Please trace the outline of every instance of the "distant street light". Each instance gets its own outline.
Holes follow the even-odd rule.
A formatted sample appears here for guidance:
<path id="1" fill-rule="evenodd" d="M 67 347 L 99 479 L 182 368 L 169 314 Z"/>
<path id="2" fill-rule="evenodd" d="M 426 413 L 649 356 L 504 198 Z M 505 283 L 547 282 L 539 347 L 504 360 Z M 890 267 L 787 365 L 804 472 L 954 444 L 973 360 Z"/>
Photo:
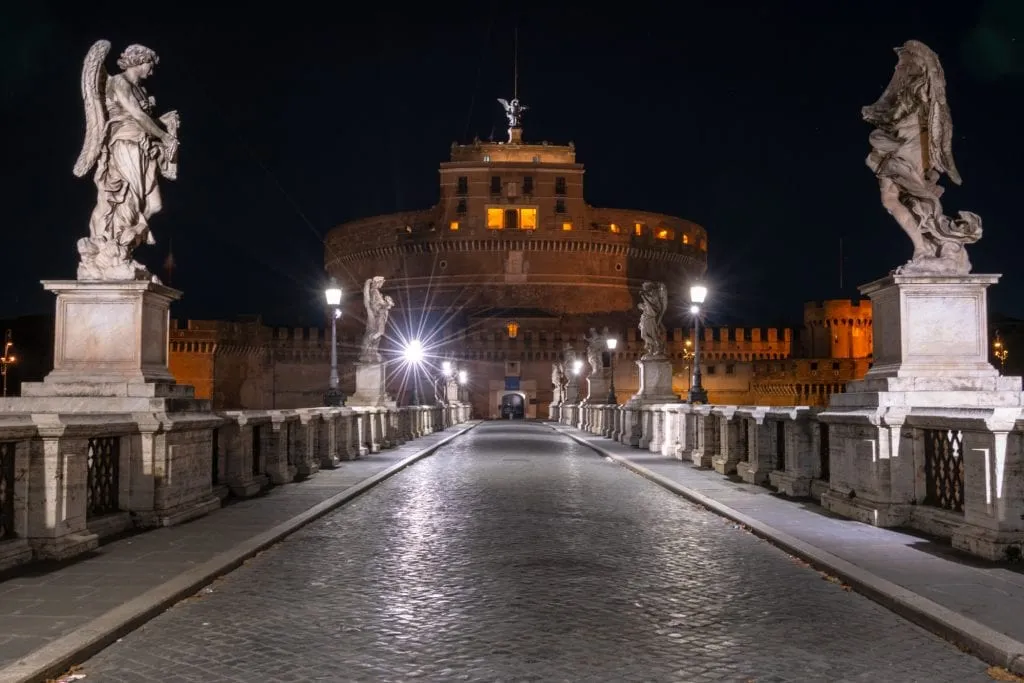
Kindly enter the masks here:
<path id="1" fill-rule="evenodd" d="M 4 397 L 7 397 L 7 380 L 8 366 L 15 363 L 17 359 L 11 352 L 12 347 L 13 349 L 12 333 L 9 329 L 6 330 L 3 354 L 0 358 L 0 375 L 2 375 L 2 392 Z"/>
<path id="2" fill-rule="evenodd" d="M 690 295 L 691 305 L 690 310 L 694 320 L 694 330 L 693 369 L 692 380 L 688 397 L 690 404 L 707 404 L 708 396 L 701 383 L 700 359 L 700 340 L 699 336 L 701 305 L 705 301 L 708 291 L 705 286 L 698 284 L 690 287 Z"/>
<path id="3" fill-rule="evenodd" d="M 1005 361 L 1008 356 L 1008 352 L 1002 340 L 998 330 L 997 329 L 993 346 L 993 354 L 1000 362 L 1001 366 L 1000 370 L 1002 374 L 1005 374 Z"/>
<path id="4" fill-rule="evenodd" d="M 404 353 L 404 357 L 407 363 L 413 367 L 413 405 L 420 405 L 419 390 L 419 369 L 424 357 L 424 351 L 422 343 L 419 339 L 413 339 L 405 346 Z"/>
<path id="5" fill-rule="evenodd" d="M 610 384 L 608 398 L 608 403 L 617 405 L 617 400 L 614 382 L 614 352 L 617 346 L 617 339 L 613 337 L 608 337 L 606 340 L 607 348 L 609 349 L 610 371 Z"/>
<path id="6" fill-rule="evenodd" d="M 325 291 L 326 304 L 332 308 L 330 362 L 329 388 L 325 398 L 325 404 L 329 406 L 341 406 L 344 402 L 344 396 L 339 389 L 339 378 L 337 364 L 337 321 L 342 315 L 340 306 L 343 294 L 342 289 L 333 277 Z"/>

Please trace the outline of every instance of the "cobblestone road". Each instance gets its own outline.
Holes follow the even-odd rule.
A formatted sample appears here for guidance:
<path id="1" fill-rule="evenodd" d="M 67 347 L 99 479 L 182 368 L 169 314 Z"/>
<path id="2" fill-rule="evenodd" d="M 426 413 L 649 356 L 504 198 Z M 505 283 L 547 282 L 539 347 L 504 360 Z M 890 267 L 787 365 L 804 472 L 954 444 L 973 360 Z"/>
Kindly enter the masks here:
<path id="1" fill-rule="evenodd" d="M 85 663 L 86 681 L 458 681 L 986 681 L 984 664 L 856 594 L 844 590 L 772 546 L 537 424 L 492 423 L 483 425 L 256 558 L 195 597 L 188 599 Z"/>

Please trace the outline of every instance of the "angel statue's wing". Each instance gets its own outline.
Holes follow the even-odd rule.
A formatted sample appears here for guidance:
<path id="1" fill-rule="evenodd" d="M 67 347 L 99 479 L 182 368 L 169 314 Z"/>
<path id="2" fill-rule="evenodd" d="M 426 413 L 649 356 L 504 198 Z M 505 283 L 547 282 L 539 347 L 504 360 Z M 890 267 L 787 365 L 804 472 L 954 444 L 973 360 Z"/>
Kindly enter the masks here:
<path id="1" fill-rule="evenodd" d="M 80 178 L 90 171 L 98 158 L 106 132 L 106 116 L 104 103 L 107 74 L 104 63 L 111 46 L 108 40 L 100 40 L 93 44 L 84 59 L 81 81 L 82 96 L 85 110 L 86 130 L 83 147 L 73 169 L 75 175 Z"/>
<path id="2" fill-rule="evenodd" d="M 510 110 L 511 106 L 508 101 L 502 98 L 497 98 L 497 101 L 502 104 L 502 105 L 506 112 Z"/>

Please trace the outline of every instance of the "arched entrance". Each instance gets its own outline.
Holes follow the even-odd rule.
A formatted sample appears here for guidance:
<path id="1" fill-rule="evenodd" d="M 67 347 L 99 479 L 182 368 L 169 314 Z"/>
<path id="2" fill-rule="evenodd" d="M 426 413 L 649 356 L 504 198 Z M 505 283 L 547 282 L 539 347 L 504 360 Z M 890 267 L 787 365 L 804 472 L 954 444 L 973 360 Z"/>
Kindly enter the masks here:
<path id="1" fill-rule="evenodd" d="M 504 394 L 501 398 L 500 410 L 499 414 L 502 419 L 523 419 L 525 416 L 525 400 L 523 394 L 513 392 Z"/>

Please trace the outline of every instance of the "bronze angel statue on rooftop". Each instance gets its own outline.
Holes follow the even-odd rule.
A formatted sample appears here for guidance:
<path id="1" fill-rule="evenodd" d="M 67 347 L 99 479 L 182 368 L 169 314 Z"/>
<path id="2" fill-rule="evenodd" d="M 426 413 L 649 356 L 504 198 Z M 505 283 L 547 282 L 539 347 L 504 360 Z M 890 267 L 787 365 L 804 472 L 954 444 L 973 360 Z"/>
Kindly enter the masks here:
<path id="1" fill-rule="evenodd" d="M 158 176 L 173 180 L 177 178 L 179 116 L 174 110 L 155 120 L 152 115 L 156 101 L 141 84 L 149 76 L 160 59 L 153 50 L 138 44 L 128 46 L 116 61 L 122 73 L 109 76 L 104 63 L 111 47 L 110 41 L 100 40 L 91 47 L 84 61 L 81 84 L 86 123 L 86 133 L 82 150 L 74 168 L 74 174 L 80 178 L 93 169 L 98 198 L 90 219 L 90 235 L 78 241 L 80 259 L 77 276 L 81 280 L 158 280 L 141 264 L 132 259 L 133 250 L 141 244 L 156 244 L 149 228 L 149 219 L 162 208 Z"/>
<path id="2" fill-rule="evenodd" d="M 945 189 L 937 183 L 944 172 L 958 186 L 962 181 L 952 156 L 952 121 L 946 97 L 945 76 L 937 55 L 922 42 L 911 40 L 895 50 L 899 56 L 895 72 L 887 88 L 876 103 L 862 108 L 862 118 L 876 127 L 868 137 L 872 149 L 866 161 L 879 180 L 883 205 L 910 237 L 914 248 L 913 258 L 895 271 L 901 274 L 931 274 L 962 275 L 970 272 L 971 266 L 964 245 L 978 241 L 982 235 L 981 217 L 969 211 L 960 211 L 958 219 L 944 215 L 940 198 Z"/>

